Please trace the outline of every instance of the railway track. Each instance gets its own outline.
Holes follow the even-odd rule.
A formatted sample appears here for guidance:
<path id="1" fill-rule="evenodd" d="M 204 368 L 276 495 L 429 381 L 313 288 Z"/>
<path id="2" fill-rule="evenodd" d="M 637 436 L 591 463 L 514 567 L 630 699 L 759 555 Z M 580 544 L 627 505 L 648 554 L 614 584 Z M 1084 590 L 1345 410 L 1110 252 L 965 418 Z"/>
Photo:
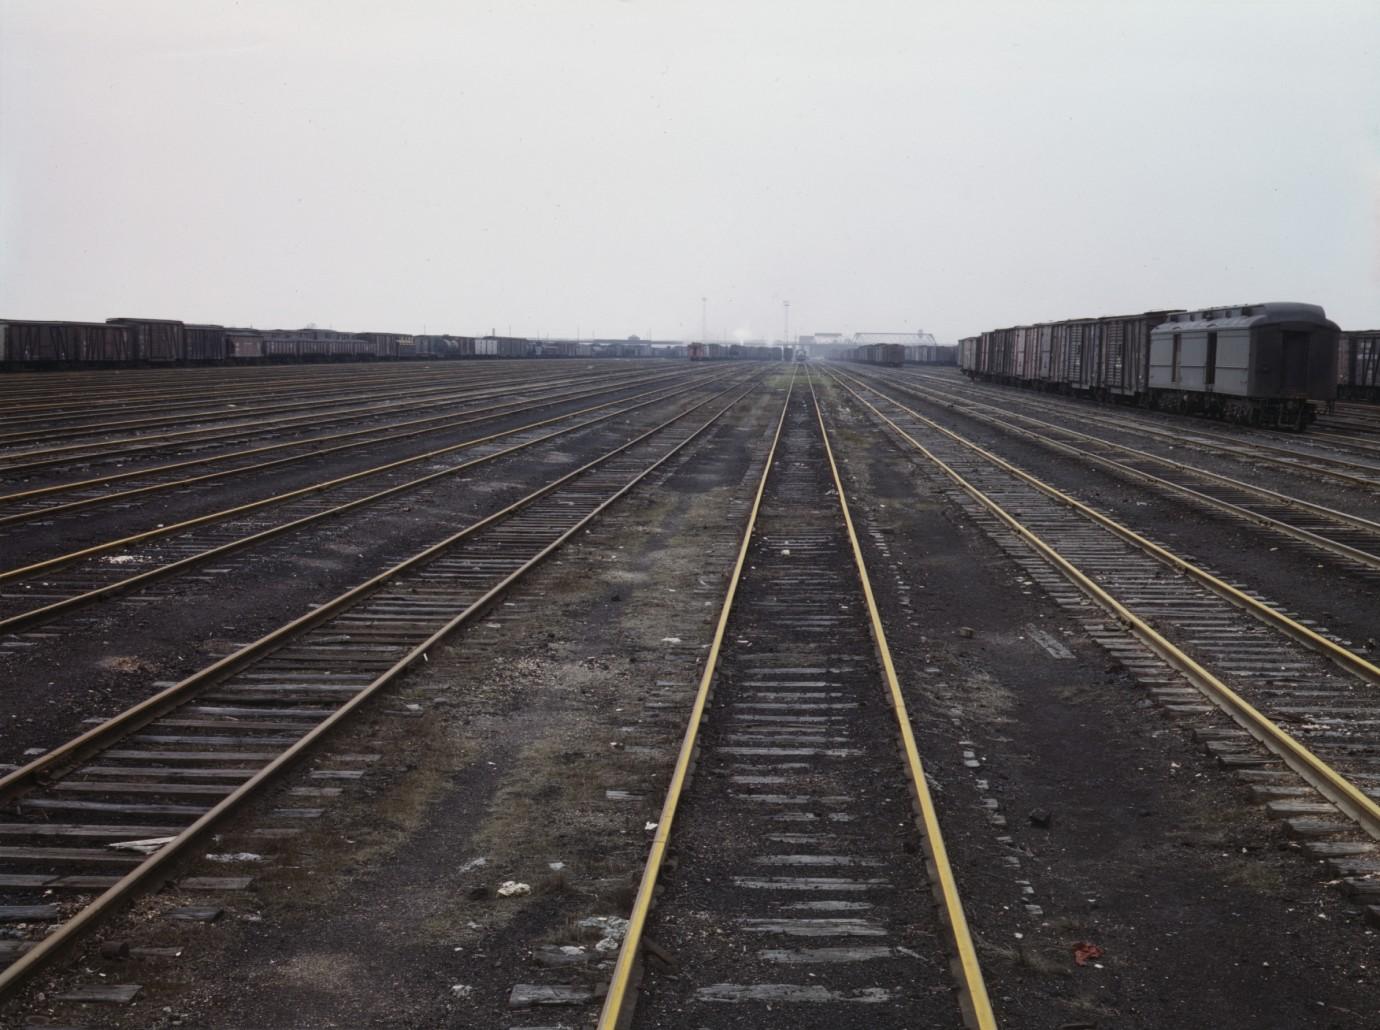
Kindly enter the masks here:
<path id="1" fill-rule="evenodd" d="M 601 1028 L 682 1026 L 830 1028 L 995 1025 L 845 498 L 812 389 L 793 384 L 760 482 L 619 958 L 599 1024 Z M 633 1011 L 633 992 L 646 952 L 650 955 Z M 948 968 L 952 957 L 960 971 L 957 1000 Z M 669 872 L 655 909 L 650 906 L 660 880 Z M 674 871 L 666 852 L 675 843 Z"/>
<path id="2" fill-rule="evenodd" d="M 287 413 L 347 410 L 360 406 L 360 382 L 353 385 L 342 383 L 324 391 L 296 391 L 291 394 L 277 393 L 270 397 L 244 392 L 192 403 L 165 402 L 155 405 L 123 407 L 112 413 L 97 415 L 85 411 L 26 416 L 22 429 L 10 418 L 0 422 L 0 449 L 30 442 L 43 442 L 58 432 L 66 439 L 164 427 L 193 425 L 200 423 L 232 424 Z M 457 387 L 482 390 L 503 385 L 497 381 L 460 379 L 449 382 L 412 382 L 393 385 L 369 382 L 371 406 L 379 408 L 397 407 L 453 392 Z"/>
<path id="3" fill-rule="evenodd" d="M 505 391 L 506 401 L 498 403 L 364 428 L 263 445 L 142 468 L 0 493 L 0 527 L 53 517 L 107 503 L 125 503 L 148 495 L 197 487 L 251 473 L 260 475 L 273 469 L 281 470 L 303 461 L 316 462 L 329 455 L 355 453 L 364 448 L 447 432 L 512 414 L 524 413 L 685 377 L 665 376 L 551 390 Z M 181 475 L 189 469 L 199 469 L 235 462 L 231 467 L 192 475 Z M 75 494 L 54 502 L 57 496 Z"/>
<path id="4" fill-rule="evenodd" d="M 1205 568 L 1132 531 L 889 397 L 861 395 L 843 376 L 834 374 L 834 388 L 867 410 L 893 441 L 945 485 L 946 493 L 994 537 L 1055 600 L 1083 614 L 1084 626 L 1172 712 L 1212 722 L 1204 731 L 1225 766 L 1239 770 L 1274 814 L 1288 820 L 1313 853 L 1330 861 L 1343 889 L 1368 905 L 1380 905 L 1380 742 L 1372 731 L 1380 718 L 1380 669 L 1336 638 L 1291 616 L 1276 603 L 1223 580 Z M 1231 722 L 1223 724 L 1210 718 L 1220 711 Z"/>
<path id="5" fill-rule="evenodd" d="M 647 392 L 519 426 L 322 482 L 62 554 L 0 573 L 0 634 L 11 634 L 115 595 L 143 588 L 155 580 L 220 561 L 239 551 L 327 520 L 413 492 L 495 460 L 621 417 L 655 418 L 654 406 L 720 384 L 728 372 L 716 377 Z"/>
<path id="6" fill-rule="evenodd" d="M 451 391 L 434 394 L 423 393 L 378 404 L 360 402 L 359 395 L 328 410 L 263 420 L 252 413 L 237 413 L 208 425 L 76 443 L 65 443 L 27 450 L 13 450 L 0 455 L 0 476 L 8 478 L 71 465 L 107 461 L 127 462 L 131 457 L 173 449 L 205 450 L 264 437 L 279 439 L 285 432 L 312 432 L 326 427 L 339 426 L 433 410 L 439 412 L 479 399 L 513 396 L 514 384 L 505 388 Z M 655 377 L 631 375 L 614 381 L 630 381 Z M 185 424 L 180 418 L 170 424 L 178 426 Z M 45 439 L 52 433 L 43 433 L 36 438 Z M 67 430 L 54 430 L 65 437 Z"/>
<path id="7" fill-rule="evenodd" d="M 1331 411 L 1321 415 L 1315 427 L 1328 432 L 1336 432 L 1346 434 L 1356 433 L 1373 436 L 1380 433 L 1380 407 L 1373 403 L 1337 401 Z"/>
<path id="8" fill-rule="evenodd" d="M 22 420 L 70 416 L 87 418 L 176 407 L 215 405 L 238 400 L 263 401 L 276 397 L 293 398 L 309 392 L 358 390 L 362 382 L 372 390 L 414 387 L 460 380 L 475 383 L 497 383 L 550 374 L 530 362 L 483 362 L 478 364 L 445 362 L 379 366 L 355 363 L 331 367 L 300 365 L 281 367 L 254 366 L 236 369 L 181 369 L 145 374 L 131 370 L 93 372 L 79 378 L 70 378 L 59 372 L 26 376 L 22 373 L 5 373 L 7 392 L 15 401 L 0 418 L 0 428 Z"/>
<path id="9" fill-rule="evenodd" d="M 1337 452 L 1341 441 L 1329 441 L 1326 450 L 1309 440 L 1294 440 L 1287 444 L 1277 442 L 1275 434 L 1213 431 L 1198 425 L 1199 420 L 1180 418 L 1172 422 L 1128 410 L 1116 416 L 1089 402 L 1066 400 L 1051 394 L 1036 394 L 1014 388 L 971 384 L 951 375 L 903 373 L 896 381 L 923 384 L 964 399 L 999 400 L 1004 406 L 1047 417 L 1053 410 L 1067 415 L 1070 421 L 1083 426 L 1097 426 L 1118 432 L 1135 433 L 1139 438 L 1161 441 L 1176 447 L 1187 447 L 1371 490 L 1380 489 L 1380 462 L 1365 455 L 1340 456 Z"/>
<path id="10" fill-rule="evenodd" d="M 888 383 L 879 391 L 875 377 L 863 379 L 844 374 L 849 381 L 886 397 L 885 390 L 894 390 L 943 407 L 999 431 L 1090 464 L 1136 482 L 1147 484 L 1210 509 L 1265 527 L 1332 556 L 1342 557 L 1370 574 L 1380 570 L 1380 523 L 1375 521 L 1150 452 L 1006 408 L 939 391 Z"/>
<path id="11" fill-rule="evenodd" d="M 514 583 L 642 481 L 709 431 L 756 388 L 740 383 L 654 424 L 582 467 L 552 479 L 522 499 L 469 525 L 201 671 L 0 778 L 0 913 L 21 914 L 31 933 L 0 946 L 0 998 L 8 995 L 136 894 L 174 877 L 199 840 L 444 640 L 485 611 Z M 142 855 L 108 846 L 136 839 L 151 840 L 152 854 Z M 326 797 L 331 787 L 307 792 Z"/>

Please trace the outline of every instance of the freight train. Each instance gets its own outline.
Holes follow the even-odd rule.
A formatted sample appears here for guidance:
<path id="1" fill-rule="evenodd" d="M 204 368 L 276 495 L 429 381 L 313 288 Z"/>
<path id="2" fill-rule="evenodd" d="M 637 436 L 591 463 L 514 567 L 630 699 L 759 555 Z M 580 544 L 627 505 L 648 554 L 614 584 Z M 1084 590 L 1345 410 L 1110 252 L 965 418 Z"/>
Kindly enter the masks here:
<path id="1" fill-rule="evenodd" d="M 687 357 L 692 361 L 725 360 L 783 360 L 790 349 L 777 346 L 693 342 L 687 345 Z"/>
<path id="2" fill-rule="evenodd" d="M 957 365 L 957 347 L 953 345 L 925 344 L 867 344 L 843 351 L 843 359 L 852 362 L 890 367 L 899 367 L 904 364 L 939 365 Z"/>
<path id="3" fill-rule="evenodd" d="M 0 368 L 101 367 L 228 363 L 387 360 L 423 358 L 625 357 L 684 356 L 684 347 L 654 348 L 646 342 L 545 340 L 494 336 L 417 335 L 382 332 L 344 332 L 322 329 L 264 330 L 189 323 L 166 319 L 112 318 L 103 323 L 21 320 L 0 320 Z"/>
<path id="4" fill-rule="evenodd" d="M 1067 320 L 993 330 L 960 341 L 960 369 L 972 378 L 1223 419 L 1239 423 L 1301 430 L 1316 416 L 1315 401 L 1331 402 L 1338 393 L 1339 329 L 1316 304 L 1266 303 L 1190 311 L 1175 308 L 1132 315 Z"/>

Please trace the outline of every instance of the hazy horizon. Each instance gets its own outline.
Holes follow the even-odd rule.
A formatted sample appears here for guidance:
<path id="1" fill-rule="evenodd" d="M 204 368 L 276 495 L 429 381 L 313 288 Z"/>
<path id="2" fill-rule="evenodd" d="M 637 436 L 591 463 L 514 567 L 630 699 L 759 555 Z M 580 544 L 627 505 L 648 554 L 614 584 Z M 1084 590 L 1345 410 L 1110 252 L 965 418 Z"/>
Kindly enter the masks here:
<path id="1" fill-rule="evenodd" d="M 1319 302 L 1343 328 L 1380 328 L 1380 4 L 1367 0 L 1314 4 L 1187 0 L 1105 2 L 692 2 L 322 3 L 0 0 L 0 317 L 92 320 L 129 314 L 241 325 L 570 337 L 698 339 L 705 304 L 710 337 L 780 337 L 788 300 L 791 333 L 928 330 L 944 343 L 995 326 L 1088 315 L 1280 300 Z"/>

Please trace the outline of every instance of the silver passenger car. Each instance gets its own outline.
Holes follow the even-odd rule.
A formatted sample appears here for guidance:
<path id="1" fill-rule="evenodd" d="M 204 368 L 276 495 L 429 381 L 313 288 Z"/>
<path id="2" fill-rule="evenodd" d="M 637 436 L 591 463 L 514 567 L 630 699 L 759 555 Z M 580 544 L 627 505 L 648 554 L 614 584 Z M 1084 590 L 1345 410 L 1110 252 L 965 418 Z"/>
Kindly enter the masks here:
<path id="1" fill-rule="evenodd" d="M 1313 417 L 1312 401 L 1330 402 L 1336 397 L 1339 330 L 1318 305 L 1278 302 L 1173 313 L 1152 330 L 1148 382 L 1158 408 L 1210 415 L 1244 423 L 1301 428 Z"/>

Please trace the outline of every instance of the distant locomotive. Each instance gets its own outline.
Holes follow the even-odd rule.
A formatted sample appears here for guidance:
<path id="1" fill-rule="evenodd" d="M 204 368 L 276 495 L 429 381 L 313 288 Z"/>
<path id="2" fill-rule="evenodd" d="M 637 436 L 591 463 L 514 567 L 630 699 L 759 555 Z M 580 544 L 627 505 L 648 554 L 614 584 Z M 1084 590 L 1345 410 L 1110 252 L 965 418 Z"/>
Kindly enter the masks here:
<path id="1" fill-rule="evenodd" d="M 1337 394 L 1339 329 L 1316 304 L 1267 303 L 1193 311 L 1169 310 L 1093 319 L 1077 319 L 995 330 L 960 341 L 960 367 L 969 377 L 1230 420 L 1239 423 L 1301 430 L 1316 416 L 1314 401 L 1330 402 Z"/>

